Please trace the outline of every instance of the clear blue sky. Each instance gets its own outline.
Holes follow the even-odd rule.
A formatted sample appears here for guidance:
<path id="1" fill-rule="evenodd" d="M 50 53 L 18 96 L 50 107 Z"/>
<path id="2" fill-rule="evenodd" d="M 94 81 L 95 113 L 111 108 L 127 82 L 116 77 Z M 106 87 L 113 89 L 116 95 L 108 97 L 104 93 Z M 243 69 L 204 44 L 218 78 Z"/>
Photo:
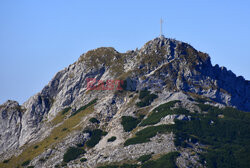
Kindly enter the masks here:
<path id="1" fill-rule="evenodd" d="M 239 0 L 235 1 L 225 0 L 180 0 L 176 1 L 170 0 L 127 0 L 122 2 L 118 0 L 7 0 L 0 0 L 0 104 L 9 99 L 13 99 L 23 103 L 31 96 L 38 92 L 51 80 L 55 73 L 77 60 L 80 55 L 88 50 L 103 46 L 111 46 L 122 52 L 132 49 L 139 48 L 148 41 L 158 36 L 160 31 L 159 22 L 161 16 L 164 20 L 164 25 L 163 30 L 166 37 L 169 37 L 189 43 L 197 49 L 208 53 L 211 57 L 213 64 L 218 64 L 226 67 L 238 75 L 242 75 L 246 79 L 250 80 L 250 9 L 250 2 L 246 0 Z"/>

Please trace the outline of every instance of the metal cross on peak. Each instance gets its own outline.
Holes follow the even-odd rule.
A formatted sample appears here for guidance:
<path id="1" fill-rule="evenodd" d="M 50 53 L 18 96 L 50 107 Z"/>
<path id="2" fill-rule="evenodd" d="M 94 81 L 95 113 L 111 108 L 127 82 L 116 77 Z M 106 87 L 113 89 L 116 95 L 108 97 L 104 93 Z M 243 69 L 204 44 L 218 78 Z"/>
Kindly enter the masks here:
<path id="1" fill-rule="evenodd" d="M 160 22 L 160 37 L 164 37 L 162 30 L 163 23 L 163 19 L 161 17 Z"/>

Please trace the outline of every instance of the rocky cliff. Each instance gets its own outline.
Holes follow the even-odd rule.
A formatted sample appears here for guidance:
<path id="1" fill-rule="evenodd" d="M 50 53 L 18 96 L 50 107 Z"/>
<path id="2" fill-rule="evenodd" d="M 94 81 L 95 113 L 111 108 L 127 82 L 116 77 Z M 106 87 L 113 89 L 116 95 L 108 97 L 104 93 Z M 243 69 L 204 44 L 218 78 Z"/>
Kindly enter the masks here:
<path id="1" fill-rule="evenodd" d="M 163 134 L 158 132 L 146 142 L 125 145 L 127 140 L 135 136 L 139 132 L 148 127 L 147 125 L 137 125 L 145 120 L 161 105 L 176 100 L 181 101 L 165 110 L 182 108 L 187 110 L 191 113 L 202 113 L 203 109 L 196 104 L 201 103 L 221 108 L 232 107 L 244 111 L 250 111 L 250 82 L 241 77 L 237 77 L 234 73 L 222 67 L 212 65 L 208 54 L 198 51 L 188 44 L 172 39 L 161 37 L 148 42 L 140 49 L 120 53 L 113 48 L 100 48 L 89 51 L 81 56 L 78 60 L 67 68 L 57 73 L 47 86 L 40 92 L 33 96 L 22 105 L 12 101 L 8 101 L 0 106 L 0 153 L 3 167 L 26 166 L 31 165 L 37 167 L 58 167 L 62 166 L 77 167 L 95 167 L 111 163 L 122 163 L 126 161 L 134 161 L 144 155 L 151 155 L 154 159 L 161 155 L 175 152 L 179 152 L 176 162 L 178 167 L 202 166 L 199 160 L 199 152 L 201 144 L 191 149 L 178 147 L 175 142 L 176 137 L 174 130 Z M 152 125 L 161 131 L 161 125 L 174 125 L 176 120 L 185 121 L 190 119 L 191 115 L 179 113 L 162 115 L 159 121 Z M 133 129 L 128 131 L 124 125 L 126 116 L 132 117 L 127 121 L 138 121 L 129 123 Z M 89 88 L 89 79 L 95 79 L 91 90 Z M 73 152 L 67 156 L 70 146 Z M 84 156 L 85 161 L 80 160 L 79 156 Z M 98 140 L 95 144 L 93 137 Z M 139 165 L 144 166 L 142 161 Z M 112 85 L 111 89 L 106 89 Z"/>

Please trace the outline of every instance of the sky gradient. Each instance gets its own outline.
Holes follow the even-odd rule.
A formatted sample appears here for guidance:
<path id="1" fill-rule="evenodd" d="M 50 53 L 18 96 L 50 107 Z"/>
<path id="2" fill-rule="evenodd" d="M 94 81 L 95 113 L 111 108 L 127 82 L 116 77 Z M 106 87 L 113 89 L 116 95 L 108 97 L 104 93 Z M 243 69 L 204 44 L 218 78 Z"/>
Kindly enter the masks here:
<path id="1" fill-rule="evenodd" d="M 38 92 L 51 80 L 55 73 L 71 64 L 77 60 L 81 54 L 97 47 L 113 47 L 120 52 L 142 47 L 148 41 L 158 36 L 160 32 L 160 18 L 164 18 L 163 32 L 166 37 L 174 38 L 181 41 L 187 42 L 199 50 L 209 54 L 213 64 L 218 64 L 226 67 L 234 72 L 237 76 L 242 75 L 245 79 L 250 80 L 250 18 L 250 2 L 246 0 L 237 1 L 223 0 L 181 0 L 177 1 L 169 0 L 128 0 L 121 2 L 117 0 L 71 0 L 0 0 L 0 105 L 9 99 L 16 100 L 21 104 L 31 96 Z"/>

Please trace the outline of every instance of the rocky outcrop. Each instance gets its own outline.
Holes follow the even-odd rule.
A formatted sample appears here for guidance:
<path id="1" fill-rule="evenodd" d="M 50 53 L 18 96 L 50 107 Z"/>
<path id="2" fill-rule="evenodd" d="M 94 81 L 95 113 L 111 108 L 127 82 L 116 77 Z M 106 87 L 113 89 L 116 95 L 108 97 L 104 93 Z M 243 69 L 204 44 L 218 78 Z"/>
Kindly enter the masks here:
<path id="1" fill-rule="evenodd" d="M 5 158 L 9 156 L 7 151 L 11 151 L 16 150 L 19 146 L 19 140 L 22 128 L 22 117 L 25 110 L 26 109 L 22 109 L 20 105 L 15 101 L 12 101 L 8 100 L 7 102 L 0 106 L 0 154 Z M 6 155 L 2 155 L 3 153 Z"/>
<path id="2" fill-rule="evenodd" d="M 159 82 L 161 87 L 167 87 L 168 90 L 173 91 L 181 91 L 193 93 L 207 97 L 216 102 L 218 102 L 228 106 L 233 106 L 241 110 L 250 111 L 249 103 L 250 99 L 250 82 L 245 80 L 242 76 L 238 77 L 232 72 L 223 67 L 219 67 L 218 65 L 212 66 L 209 56 L 205 53 L 200 52 L 196 50 L 191 46 L 185 43 L 171 39 L 161 38 L 157 38 L 144 45 L 137 56 L 140 60 L 138 62 L 139 72 L 141 72 L 140 76 L 146 76 L 146 83 L 151 85 L 150 80 Z M 145 85 L 146 88 L 151 86 Z M 137 84 L 141 86 L 141 83 Z"/>

